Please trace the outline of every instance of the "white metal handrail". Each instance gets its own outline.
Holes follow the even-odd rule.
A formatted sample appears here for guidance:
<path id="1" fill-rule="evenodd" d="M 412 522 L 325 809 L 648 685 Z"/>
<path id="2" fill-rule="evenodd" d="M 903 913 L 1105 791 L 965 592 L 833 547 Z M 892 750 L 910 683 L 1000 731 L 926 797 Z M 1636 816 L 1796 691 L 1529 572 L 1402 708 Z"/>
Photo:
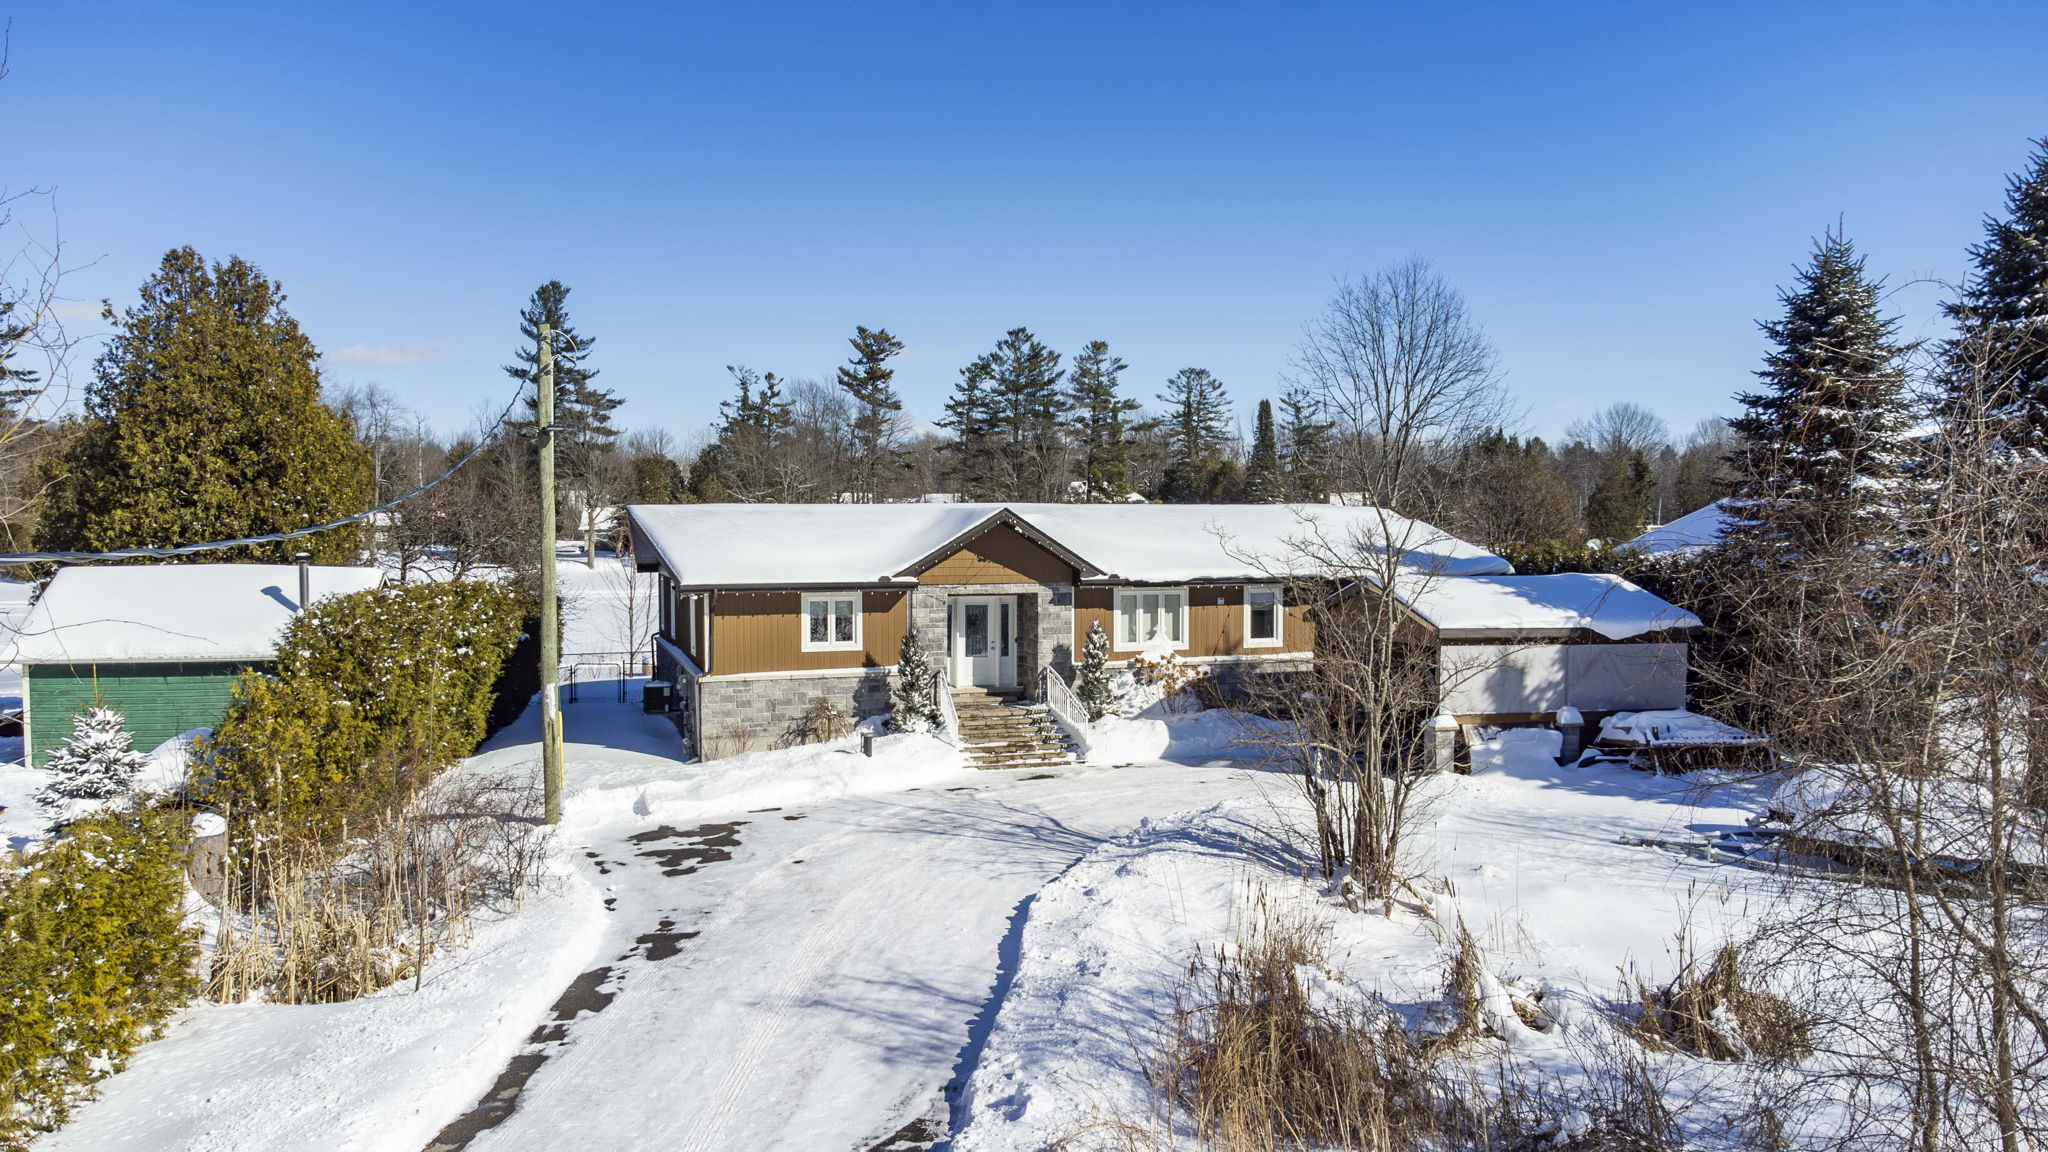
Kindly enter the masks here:
<path id="1" fill-rule="evenodd" d="M 959 719 L 952 695 L 942 676 L 934 675 L 931 679 L 931 688 L 940 723 L 936 736 L 945 742 L 956 747 L 960 745 Z"/>
<path id="2" fill-rule="evenodd" d="M 1065 680 L 1054 668 L 1046 667 L 1042 674 L 1042 697 L 1050 714 L 1062 727 L 1078 748 L 1086 751 L 1092 731 L 1087 711 Z"/>

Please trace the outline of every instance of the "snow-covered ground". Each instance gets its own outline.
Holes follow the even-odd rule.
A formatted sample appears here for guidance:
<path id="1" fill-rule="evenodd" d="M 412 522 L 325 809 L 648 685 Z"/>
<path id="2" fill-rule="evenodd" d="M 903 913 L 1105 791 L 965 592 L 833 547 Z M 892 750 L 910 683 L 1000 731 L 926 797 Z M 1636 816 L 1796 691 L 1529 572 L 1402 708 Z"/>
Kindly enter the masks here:
<path id="1" fill-rule="evenodd" d="M 485 925 L 471 946 L 440 952 L 423 979 L 346 1005 L 194 1005 L 43 1147 L 55 1149 L 873 1149 L 1038 1149 L 1106 1119 L 1144 1119 L 1149 1099 L 1138 1061 L 1195 949 L 1227 942 L 1255 887 L 1327 924 L 1342 977 L 1402 1005 L 1436 997 L 1448 923 L 1469 925 L 1498 975 L 1544 984 L 1562 1020 L 1614 996 L 1624 966 L 1666 977 L 1681 929 L 1709 941 L 1755 897 L 1756 874 L 1635 844 L 1694 839 L 1736 826 L 1763 807 L 1762 785 L 1701 786 L 1612 767 L 1556 768 L 1543 740 L 1511 739 L 1481 757 L 1478 775 L 1441 778 L 1414 838 L 1432 916 L 1407 907 L 1390 918 L 1347 913 L 1301 877 L 1284 833 L 1301 816 L 1291 782 L 1249 758 L 1228 759 L 1222 713 L 1104 734 L 1140 754 L 1184 759 L 976 773 L 931 737 L 884 737 L 869 760 L 852 741 L 685 764 L 673 726 L 604 690 L 567 707 L 569 789 L 549 886 L 515 913 Z M 624 626 L 631 580 L 603 566 L 563 570 L 579 633 L 564 649 L 617 650 L 602 634 Z M 532 710 L 458 771 L 537 773 L 537 722 Z"/>

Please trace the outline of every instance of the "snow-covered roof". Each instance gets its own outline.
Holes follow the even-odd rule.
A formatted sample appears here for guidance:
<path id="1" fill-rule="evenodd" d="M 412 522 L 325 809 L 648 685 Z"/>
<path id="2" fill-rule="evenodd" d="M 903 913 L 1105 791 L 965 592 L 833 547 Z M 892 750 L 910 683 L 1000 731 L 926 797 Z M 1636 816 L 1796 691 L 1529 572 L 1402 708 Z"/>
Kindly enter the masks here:
<path id="1" fill-rule="evenodd" d="M 56 663 L 263 660 L 274 656 L 277 637 L 298 608 L 298 569 L 292 565 L 220 564 L 67 567 L 57 572 L 23 621 L 16 642 L 22 663 Z M 310 568 L 311 599 L 377 588 L 383 577 L 377 568 L 318 566 Z"/>
<path id="2" fill-rule="evenodd" d="M 1465 630 L 1508 630 L 1522 632 L 1553 632 L 1586 629 L 1618 641 L 1650 632 L 1700 626 L 1699 617 L 1618 576 L 1596 572 L 1546 575 L 1491 575 L 1423 580 L 1400 595 L 1403 602 L 1441 632 Z"/>
<path id="3" fill-rule="evenodd" d="M 1378 542 L 1385 531 L 1416 567 L 1456 575 L 1512 572 L 1507 561 L 1430 526 L 1375 509 L 1326 505 L 1150 505 L 961 503 L 854 505 L 732 504 L 634 505 L 629 510 L 637 542 L 655 553 L 682 586 L 711 588 L 914 582 L 919 563 L 989 527 L 1010 522 L 1082 561 L 1086 580 L 1152 582 L 1253 579 L 1279 571 L 1305 576 L 1302 543 L 1319 539 L 1346 549 L 1355 541 Z"/>
<path id="4" fill-rule="evenodd" d="M 1717 501 L 1663 525 L 1650 529 L 1634 538 L 1615 546 L 1617 551 L 1628 551 L 1643 555 L 1686 553 L 1717 547 L 1726 531 L 1728 518 L 1724 501 Z"/>

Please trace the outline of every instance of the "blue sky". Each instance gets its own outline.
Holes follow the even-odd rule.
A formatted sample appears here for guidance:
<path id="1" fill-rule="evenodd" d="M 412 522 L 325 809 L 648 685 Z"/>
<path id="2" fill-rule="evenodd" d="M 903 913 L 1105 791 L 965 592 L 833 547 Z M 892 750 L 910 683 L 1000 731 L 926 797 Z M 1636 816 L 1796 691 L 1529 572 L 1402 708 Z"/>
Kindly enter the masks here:
<path id="1" fill-rule="evenodd" d="M 909 344 L 897 381 L 914 413 L 934 419 L 958 368 L 1021 323 L 1064 352 L 1101 337 L 1131 364 L 1125 386 L 1147 400 L 1176 368 L 1209 367 L 1242 408 L 1273 392 L 1300 331 L 1340 278 L 1419 253 L 1466 293 L 1535 432 L 1552 436 L 1575 416 L 1624 398 L 1657 408 L 1678 429 L 1732 408 L 1763 348 L 1755 328 L 1815 235 L 1840 219 L 1892 285 L 1908 336 L 1935 334 L 1938 290 L 1909 282 L 1964 273 L 1964 250 L 2048 120 L 2048 4 L 1751 5 L 1011 4 L 106 4 L 12 5 L 12 74 L 0 87 L 10 133 L 5 184 L 55 187 L 77 298 L 125 304 L 168 246 L 246 256 L 279 280 L 337 382 L 380 382 L 445 429 L 504 401 L 518 309 L 537 282 L 560 277 L 626 425 L 690 430 L 712 419 L 733 362 L 792 376 L 828 376 L 855 324 L 885 325 Z"/>

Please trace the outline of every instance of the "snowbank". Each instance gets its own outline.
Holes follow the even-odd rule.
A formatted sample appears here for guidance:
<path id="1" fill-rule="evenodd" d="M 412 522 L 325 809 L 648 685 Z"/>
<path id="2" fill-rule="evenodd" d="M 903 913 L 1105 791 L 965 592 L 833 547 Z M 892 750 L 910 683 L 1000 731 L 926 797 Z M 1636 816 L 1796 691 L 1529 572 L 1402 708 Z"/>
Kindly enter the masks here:
<path id="1" fill-rule="evenodd" d="M 789 748 L 743 754 L 693 765 L 681 765 L 651 781 L 640 771 L 632 784 L 601 770 L 572 772 L 579 784 L 575 794 L 590 819 L 649 817 L 665 821 L 691 820 L 767 807 L 781 807 L 851 795 L 866 795 L 949 782 L 970 772 L 959 750 L 930 735 L 900 734 L 876 738 L 873 758 L 862 755 L 858 737 Z"/>
<path id="2" fill-rule="evenodd" d="M 1156 760 L 1194 761 L 1257 756 L 1259 741 L 1286 728 L 1284 724 L 1251 714 L 1219 708 L 1191 713 L 1171 712 L 1162 702 L 1131 718 L 1108 716 L 1091 724 L 1080 740 L 1082 759 L 1090 764 L 1120 764 Z"/>
<path id="3" fill-rule="evenodd" d="M 1831 765 L 1803 770 L 1784 781 L 1773 796 L 1769 808 L 1803 836 L 1845 845 L 1884 850 L 1897 843 L 1888 825 L 1888 817 L 1905 821 L 1905 834 L 1918 839 L 1927 857 L 1977 862 L 1986 858 L 1993 824 L 1993 793 L 1983 785 L 1963 779 L 1918 780 L 1896 777 L 1879 780 Z M 2009 799 L 2004 837 L 2016 862 L 2048 867 L 2048 844 L 2044 844 L 2040 827 L 2017 820 L 2018 812 Z"/>
<path id="4" fill-rule="evenodd" d="M 1475 741 L 1470 748 L 1469 757 L 1471 770 L 1474 774 L 1501 770 L 1511 763 L 1536 763 L 1545 761 L 1554 764 L 1562 754 L 1562 733 L 1555 729 L 1541 728 L 1509 728 L 1495 731 L 1491 736 Z"/>
<path id="5" fill-rule="evenodd" d="M 517 915 L 483 923 L 469 946 L 437 953 L 418 992 L 406 981 L 359 1000 L 324 1005 L 200 1004 L 175 1019 L 163 1040 L 141 1046 L 126 1070 L 102 1084 L 103 1098 L 81 1109 L 72 1124 L 38 1142 L 38 1152 L 89 1152 L 146 1148 L 154 1152 L 275 1152 L 286 1149 L 332 1149 L 341 1152 L 422 1148 L 451 1119 L 480 1098 L 562 989 L 581 968 L 606 915 L 594 888 L 564 861 L 551 885 L 532 895 Z"/>

